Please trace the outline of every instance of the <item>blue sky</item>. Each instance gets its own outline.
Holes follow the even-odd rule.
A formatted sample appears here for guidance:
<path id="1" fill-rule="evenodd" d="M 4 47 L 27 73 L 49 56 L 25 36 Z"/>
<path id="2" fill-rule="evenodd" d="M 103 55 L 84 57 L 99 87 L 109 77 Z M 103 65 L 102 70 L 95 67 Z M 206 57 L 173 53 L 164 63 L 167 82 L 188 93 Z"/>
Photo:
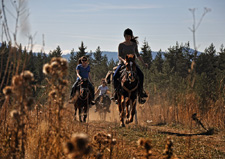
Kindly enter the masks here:
<path id="1" fill-rule="evenodd" d="M 159 49 L 166 51 L 170 46 L 174 46 L 176 42 L 183 43 L 190 42 L 191 47 L 193 47 L 192 32 L 187 28 L 192 27 L 193 21 L 192 15 L 188 8 L 196 8 L 196 22 L 198 22 L 204 10 L 204 7 L 210 8 L 212 11 L 207 13 L 196 33 L 196 39 L 198 50 L 202 51 L 212 43 L 216 46 L 218 52 L 221 44 L 225 44 L 225 0 L 114 0 L 112 1 L 106 0 L 28 0 L 28 6 L 30 14 L 29 19 L 29 30 L 32 35 L 36 34 L 34 38 L 35 45 L 34 50 L 40 51 L 42 44 L 42 36 L 44 33 L 45 49 L 46 54 L 51 50 L 53 50 L 59 45 L 63 51 L 63 53 L 68 53 L 74 48 L 76 52 L 82 41 L 87 48 L 88 53 L 91 49 L 94 52 L 99 45 L 102 51 L 117 51 L 119 43 L 123 41 L 123 31 L 127 28 L 131 28 L 133 31 L 135 36 L 139 36 L 139 52 L 145 38 L 153 51 L 159 51 Z M 23 34 L 19 34 L 19 41 L 25 45 L 27 44 L 27 41 Z"/>

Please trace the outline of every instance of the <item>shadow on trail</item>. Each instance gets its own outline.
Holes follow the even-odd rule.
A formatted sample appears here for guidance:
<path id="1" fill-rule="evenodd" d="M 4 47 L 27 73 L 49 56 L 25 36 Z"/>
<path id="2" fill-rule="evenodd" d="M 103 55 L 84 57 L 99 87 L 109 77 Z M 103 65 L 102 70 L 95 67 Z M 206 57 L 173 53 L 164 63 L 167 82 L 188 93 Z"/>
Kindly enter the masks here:
<path id="1" fill-rule="evenodd" d="M 182 136 L 190 136 L 205 135 L 213 135 L 214 133 L 214 129 L 212 128 L 204 132 L 200 133 L 184 134 L 186 133 L 177 133 L 166 131 L 158 131 L 159 133 L 171 135 Z"/>

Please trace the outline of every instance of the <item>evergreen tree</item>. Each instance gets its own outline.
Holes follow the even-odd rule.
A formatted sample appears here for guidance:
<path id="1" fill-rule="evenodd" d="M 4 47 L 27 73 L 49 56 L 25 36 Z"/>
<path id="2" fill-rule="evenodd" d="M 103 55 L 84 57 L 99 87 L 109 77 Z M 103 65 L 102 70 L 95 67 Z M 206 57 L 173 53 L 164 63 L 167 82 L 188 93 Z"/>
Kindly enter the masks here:
<path id="1" fill-rule="evenodd" d="M 165 65 L 164 69 L 167 73 L 172 74 L 170 73 L 174 74 L 176 73 L 180 76 L 184 78 L 187 77 L 188 73 L 188 69 L 190 65 L 190 59 L 186 57 L 188 57 L 189 56 L 185 56 L 184 53 L 184 49 L 185 47 L 176 43 L 176 46 L 170 47 L 168 50 L 170 51 L 164 54 L 165 58 L 165 62 L 164 65 Z"/>
<path id="2" fill-rule="evenodd" d="M 98 46 L 96 50 L 93 54 L 93 60 L 92 67 L 92 71 L 91 71 L 93 76 L 92 76 L 94 80 L 98 83 L 100 83 L 100 79 L 104 78 L 108 71 L 108 64 L 107 66 L 108 60 L 106 55 L 102 56 L 102 52 L 99 46 Z"/>
<path id="3" fill-rule="evenodd" d="M 78 63 L 78 60 L 80 59 L 78 59 L 76 54 L 73 48 L 70 53 L 69 64 L 69 81 L 70 79 L 71 83 L 74 83 L 76 80 L 76 67 Z"/>
<path id="4" fill-rule="evenodd" d="M 152 52 L 150 46 L 149 46 L 147 41 L 145 39 L 143 45 L 141 49 L 142 50 L 142 54 L 141 55 L 145 63 L 147 63 L 149 68 L 151 67 L 152 61 Z"/>
<path id="5" fill-rule="evenodd" d="M 62 51 L 60 47 L 61 46 L 57 46 L 57 48 L 51 52 L 49 54 L 50 59 L 53 57 L 61 57 L 62 55 Z"/>
<path id="6" fill-rule="evenodd" d="M 87 56 L 87 52 L 86 51 L 87 47 L 85 47 L 83 41 L 81 42 L 81 46 L 78 48 L 79 50 L 76 55 L 77 60 L 78 59 L 83 56 Z"/>
<path id="7" fill-rule="evenodd" d="M 218 67 L 221 71 L 225 71 L 225 49 L 223 45 L 221 45 L 221 46 L 218 59 Z"/>
<path id="8" fill-rule="evenodd" d="M 158 53 L 157 51 L 157 54 L 154 60 L 153 59 L 153 64 L 155 67 L 157 71 L 158 72 L 162 72 L 163 63 L 164 61 L 162 55 L 163 54 L 161 50 L 161 48 Z"/>

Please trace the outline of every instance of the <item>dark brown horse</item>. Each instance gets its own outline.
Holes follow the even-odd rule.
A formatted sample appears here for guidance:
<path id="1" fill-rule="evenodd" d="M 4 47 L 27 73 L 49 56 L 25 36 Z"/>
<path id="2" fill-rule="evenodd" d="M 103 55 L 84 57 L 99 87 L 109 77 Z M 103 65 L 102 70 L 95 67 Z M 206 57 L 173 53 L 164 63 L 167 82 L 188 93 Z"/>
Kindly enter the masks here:
<path id="1" fill-rule="evenodd" d="M 100 117 L 100 120 L 106 120 L 107 108 L 108 110 L 111 104 L 111 101 L 109 97 L 105 94 L 100 95 L 98 98 L 97 98 L 95 102 L 96 102 L 96 107 Z"/>
<path id="2" fill-rule="evenodd" d="M 124 62 L 125 64 L 125 68 L 121 70 L 121 91 L 119 91 L 118 96 L 118 104 L 120 116 L 120 125 L 121 127 L 125 127 L 124 120 L 125 116 L 127 118 L 126 120 L 126 124 L 133 122 L 133 118 L 136 112 L 136 108 L 137 98 L 138 89 L 139 79 L 137 75 L 135 59 L 135 55 L 131 54 L 128 54 Z M 125 111 L 126 109 L 126 113 L 125 115 Z"/>
<path id="3" fill-rule="evenodd" d="M 76 117 L 77 109 L 79 110 L 79 121 L 82 122 L 86 122 L 87 114 L 89 108 L 90 98 L 90 92 L 88 88 L 88 79 L 84 79 L 80 81 L 78 85 L 79 86 L 79 90 L 78 88 L 74 98 L 75 103 L 74 104 L 75 113 L 74 114 L 74 118 L 76 121 Z M 83 120 L 82 118 L 83 116 Z"/>

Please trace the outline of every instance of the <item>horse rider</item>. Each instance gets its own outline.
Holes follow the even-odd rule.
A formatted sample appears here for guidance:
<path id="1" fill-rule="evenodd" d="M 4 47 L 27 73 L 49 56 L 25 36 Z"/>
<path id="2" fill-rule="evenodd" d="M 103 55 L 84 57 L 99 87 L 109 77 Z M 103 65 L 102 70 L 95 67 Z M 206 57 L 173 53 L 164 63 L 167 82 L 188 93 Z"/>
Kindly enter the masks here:
<path id="1" fill-rule="evenodd" d="M 120 81 L 118 81 L 120 74 L 121 66 L 124 65 L 121 59 L 125 59 L 126 55 L 129 54 L 134 54 L 142 63 L 145 67 L 148 67 L 148 64 L 144 62 L 138 51 L 138 43 L 137 38 L 139 37 L 135 37 L 133 36 L 133 32 L 131 29 L 127 28 L 124 32 L 124 35 L 125 41 L 119 44 L 118 48 L 118 52 L 119 64 L 113 75 L 115 93 L 113 98 L 112 99 L 116 100 L 117 103 L 117 94 L 119 91 L 121 86 L 120 85 Z M 143 73 L 137 65 L 136 66 L 137 74 L 139 77 L 139 85 L 138 89 L 139 99 L 139 103 L 143 104 L 147 101 L 143 98 L 148 97 L 148 96 L 144 90 L 143 87 L 144 77 Z"/>
<path id="2" fill-rule="evenodd" d="M 96 96 L 99 92 L 99 95 L 96 99 L 95 101 L 99 101 L 101 96 L 104 95 L 106 95 L 106 100 L 109 100 L 110 102 L 110 99 L 108 95 L 107 96 L 107 91 L 108 93 L 109 89 L 106 83 L 105 79 L 102 79 L 101 83 L 102 83 L 98 88 L 96 92 L 95 93 Z M 109 107 L 110 107 L 109 103 L 106 108 L 106 111 L 110 113 Z M 96 108 L 95 111 L 96 113 L 99 109 L 96 104 Z"/>
<path id="3" fill-rule="evenodd" d="M 90 71 L 90 66 L 88 62 L 88 58 L 86 56 L 82 56 L 78 61 L 78 65 L 76 67 L 77 79 L 75 83 L 73 84 L 71 93 L 70 98 L 71 99 L 73 98 L 75 94 L 77 89 L 78 89 L 78 83 L 84 79 L 88 79 L 88 87 L 90 91 L 90 102 L 93 106 L 95 104 L 94 99 L 94 88 L 92 84 L 92 81 Z"/>

